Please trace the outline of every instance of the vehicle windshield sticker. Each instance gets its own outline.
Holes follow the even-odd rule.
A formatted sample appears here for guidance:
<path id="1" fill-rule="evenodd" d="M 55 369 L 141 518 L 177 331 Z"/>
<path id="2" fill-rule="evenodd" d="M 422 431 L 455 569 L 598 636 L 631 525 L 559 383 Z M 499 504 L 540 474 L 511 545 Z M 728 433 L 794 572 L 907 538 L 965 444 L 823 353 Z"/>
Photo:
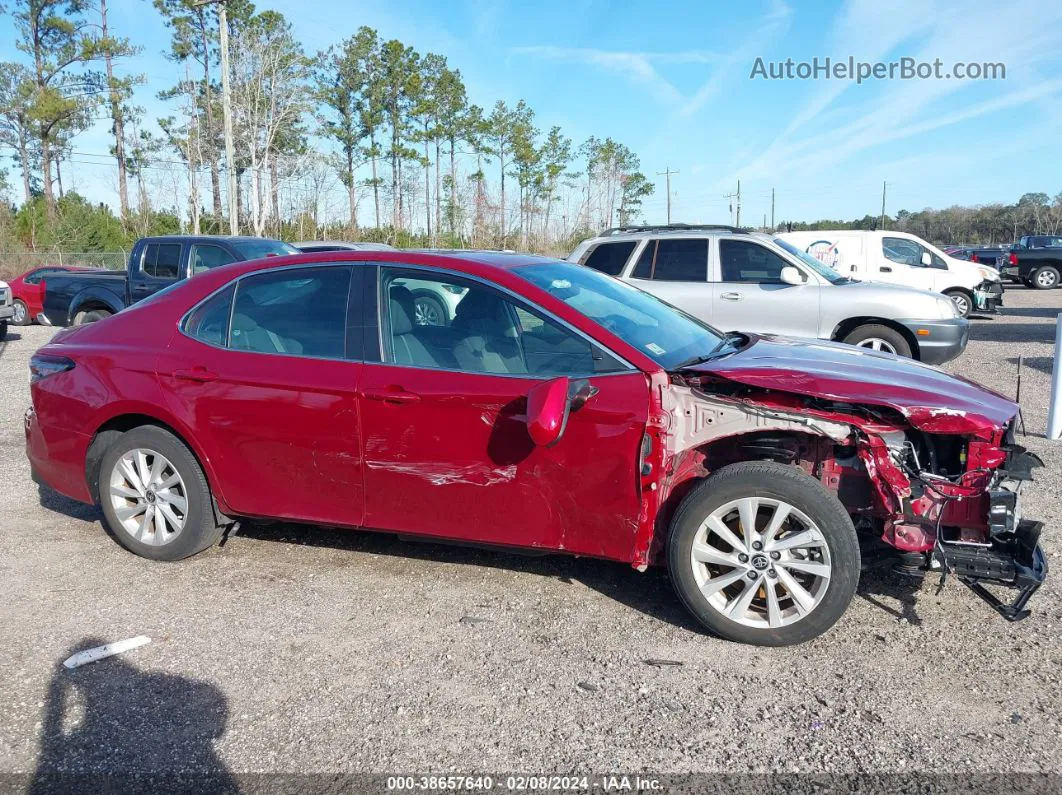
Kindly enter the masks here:
<path id="1" fill-rule="evenodd" d="M 652 352 L 658 355 L 663 355 L 666 353 L 665 349 L 654 343 L 650 342 L 651 343 L 647 343 L 645 347 Z"/>

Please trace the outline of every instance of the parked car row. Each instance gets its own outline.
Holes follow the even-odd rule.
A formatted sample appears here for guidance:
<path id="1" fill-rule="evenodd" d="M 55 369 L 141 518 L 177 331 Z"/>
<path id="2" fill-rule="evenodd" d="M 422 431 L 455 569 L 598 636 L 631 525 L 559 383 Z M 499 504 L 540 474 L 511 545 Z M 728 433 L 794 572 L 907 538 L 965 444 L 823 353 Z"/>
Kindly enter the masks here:
<path id="1" fill-rule="evenodd" d="M 616 229 L 581 243 L 567 259 L 626 281 L 723 330 L 747 330 L 835 341 L 939 364 L 959 356 L 967 345 L 970 321 L 962 317 L 956 302 L 942 294 L 885 283 L 856 281 L 790 242 L 787 237 L 748 232 L 732 227 L 674 226 Z"/>
<path id="2" fill-rule="evenodd" d="M 860 542 L 882 539 L 911 570 L 952 570 L 1002 616 L 1017 621 L 1047 574 L 1038 522 L 1021 516 L 1019 493 L 1039 461 L 1015 443 L 1016 403 L 935 368 L 884 352 L 888 344 L 926 358 L 947 358 L 964 344 L 968 323 L 942 294 L 851 281 L 784 240 L 728 229 L 621 232 L 597 238 L 572 255 L 591 267 L 541 257 L 496 253 L 339 250 L 262 258 L 199 271 L 185 244 L 164 256 L 156 240 L 135 248 L 120 307 L 136 299 L 132 286 L 165 270 L 168 285 L 107 319 L 61 330 L 30 360 L 32 405 L 25 417 L 26 447 L 34 478 L 78 501 L 100 504 L 108 529 L 127 550 L 154 560 L 180 560 L 212 546 L 241 518 L 288 520 L 539 551 L 550 550 L 667 569 L 679 599 L 703 626 L 731 640 L 772 646 L 806 641 L 833 626 L 852 600 L 860 572 Z M 747 332 L 723 332 L 653 296 L 653 292 L 730 327 L 757 326 L 820 306 L 804 322 L 831 339 L 846 322 L 863 347 Z M 457 300 L 439 323 L 417 323 L 413 285 Z M 834 296 L 885 314 L 822 320 L 822 311 L 842 317 Z M 982 583 L 1016 589 L 1014 602 L 1004 605 Z M 81 304 L 55 315 L 57 322 L 91 310 Z M 67 274 L 58 279 L 93 282 L 94 275 Z"/>

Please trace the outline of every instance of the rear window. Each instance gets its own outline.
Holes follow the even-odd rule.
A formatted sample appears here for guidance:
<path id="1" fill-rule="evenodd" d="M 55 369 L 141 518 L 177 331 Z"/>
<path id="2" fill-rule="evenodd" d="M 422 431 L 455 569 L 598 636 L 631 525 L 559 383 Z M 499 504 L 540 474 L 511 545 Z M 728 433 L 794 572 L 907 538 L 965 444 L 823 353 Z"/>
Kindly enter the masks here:
<path id="1" fill-rule="evenodd" d="M 162 279 L 178 279 L 181 254 L 181 243 L 152 243 L 145 246 L 141 267 L 142 273 L 149 276 Z"/>
<path id="2" fill-rule="evenodd" d="M 600 244 L 585 258 L 582 264 L 593 269 L 611 276 L 619 276 L 637 244 L 636 241 L 624 242 L 606 243 Z"/>

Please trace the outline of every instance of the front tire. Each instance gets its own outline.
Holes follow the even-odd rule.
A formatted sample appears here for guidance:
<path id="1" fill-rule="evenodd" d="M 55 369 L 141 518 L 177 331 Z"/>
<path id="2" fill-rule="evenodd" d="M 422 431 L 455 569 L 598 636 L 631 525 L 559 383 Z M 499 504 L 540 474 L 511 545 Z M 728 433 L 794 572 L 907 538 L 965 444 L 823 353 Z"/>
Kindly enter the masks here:
<path id="1" fill-rule="evenodd" d="M 1052 289 L 1058 286 L 1060 276 L 1059 272 L 1056 268 L 1049 266 L 1039 268 L 1031 274 L 1031 286 L 1037 289 Z"/>
<path id="2" fill-rule="evenodd" d="M 425 293 L 414 293 L 415 324 L 419 326 L 446 326 L 449 322 L 448 312 L 444 304 L 435 296 Z"/>
<path id="3" fill-rule="evenodd" d="M 966 291 L 961 289 L 953 289 L 944 291 L 944 295 L 953 301 L 961 317 L 968 318 L 974 306 L 974 300 L 972 295 Z"/>
<path id="4" fill-rule="evenodd" d="M 113 313 L 107 310 L 101 309 L 86 311 L 80 314 L 77 325 L 83 325 L 99 321 L 110 317 Z"/>
<path id="5" fill-rule="evenodd" d="M 843 339 L 844 343 L 881 352 L 891 353 L 912 359 L 912 349 L 910 343 L 901 333 L 890 327 L 878 324 L 867 324 L 858 327 L 851 332 Z"/>
<path id="6" fill-rule="evenodd" d="M 175 561 L 195 555 L 216 543 L 225 529 L 215 521 L 209 486 L 199 463 L 185 444 L 170 432 L 156 426 L 140 426 L 120 436 L 102 456 L 99 472 L 99 498 L 109 531 L 120 544 L 137 555 L 154 560 Z"/>
<path id="7" fill-rule="evenodd" d="M 23 301 L 16 299 L 13 303 L 13 309 L 14 313 L 11 321 L 14 326 L 26 326 L 32 324 L 32 319 L 29 315 L 28 309 Z"/>
<path id="8" fill-rule="evenodd" d="M 704 627 L 728 640 L 762 646 L 782 646 L 806 642 L 831 628 L 846 610 L 855 593 L 860 571 L 860 551 L 853 523 L 841 503 L 820 482 L 792 466 L 769 462 L 743 462 L 719 469 L 686 496 L 672 520 L 667 545 L 668 569 L 677 594 L 690 612 Z"/>

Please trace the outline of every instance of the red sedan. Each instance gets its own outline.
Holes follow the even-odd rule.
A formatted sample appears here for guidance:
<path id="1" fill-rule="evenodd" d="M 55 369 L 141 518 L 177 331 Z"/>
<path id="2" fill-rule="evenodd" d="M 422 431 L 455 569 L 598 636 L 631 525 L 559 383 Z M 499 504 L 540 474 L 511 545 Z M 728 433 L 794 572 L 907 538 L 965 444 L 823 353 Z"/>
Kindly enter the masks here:
<path id="1" fill-rule="evenodd" d="M 202 552 L 240 518 L 280 519 L 570 553 L 623 561 L 641 570 L 654 563 L 667 564 L 679 597 L 704 626 L 732 640 L 775 645 L 804 641 L 826 630 L 842 615 L 854 594 L 860 570 L 859 532 L 884 538 L 908 569 L 956 570 L 976 590 L 986 580 L 1020 589 L 1014 605 L 993 604 L 1007 618 L 1019 618 L 1045 574 L 1038 524 L 1020 517 L 1017 493 L 1037 462 L 1013 443 L 1014 402 L 923 364 L 851 346 L 716 331 L 640 290 L 579 265 L 523 255 L 366 251 L 298 255 L 223 266 L 172 286 L 108 319 L 60 332 L 31 361 L 32 401 L 24 426 L 34 477 L 76 500 L 100 504 L 107 524 L 122 546 L 149 559 L 174 560 Z M 452 317 L 437 325 L 417 325 L 413 289 L 460 295 Z"/>
<path id="2" fill-rule="evenodd" d="M 95 270 L 87 267 L 50 265 L 33 269 L 8 282 L 12 290 L 14 315 L 11 322 L 18 327 L 32 324 L 39 313 L 43 311 L 44 282 L 49 274 L 74 271 Z"/>

